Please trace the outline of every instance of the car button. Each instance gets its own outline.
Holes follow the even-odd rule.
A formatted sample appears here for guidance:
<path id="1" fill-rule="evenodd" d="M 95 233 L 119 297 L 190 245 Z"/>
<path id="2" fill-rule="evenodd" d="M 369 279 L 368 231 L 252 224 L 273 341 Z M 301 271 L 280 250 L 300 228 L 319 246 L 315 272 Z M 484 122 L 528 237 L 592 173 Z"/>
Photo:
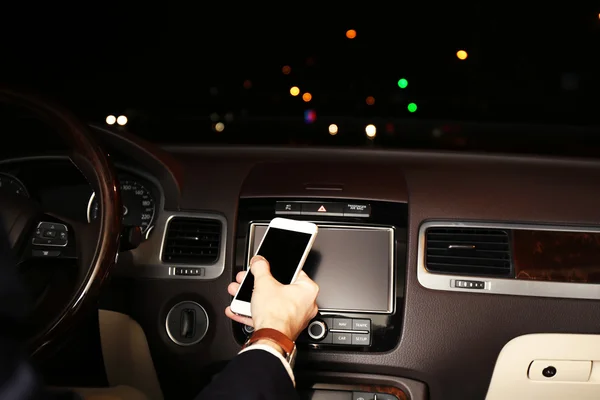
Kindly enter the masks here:
<path id="1" fill-rule="evenodd" d="M 367 204 L 348 203 L 344 206 L 343 211 L 343 216 L 356 217 L 369 217 L 371 213 L 371 206 Z"/>
<path id="2" fill-rule="evenodd" d="M 343 205 L 336 203 L 309 203 L 302 203 L 302 215 L 315 215 L 338 216 L 343 216 Z"/>
<path id="3" fill-rule="evenodd" d="M 284 214 L 285 215 L 300 215 L 302 210 L 302 203 L 296 202 L 291 202 L 278 201 L 276 204 L 275 213 L 278 215 Z"/>

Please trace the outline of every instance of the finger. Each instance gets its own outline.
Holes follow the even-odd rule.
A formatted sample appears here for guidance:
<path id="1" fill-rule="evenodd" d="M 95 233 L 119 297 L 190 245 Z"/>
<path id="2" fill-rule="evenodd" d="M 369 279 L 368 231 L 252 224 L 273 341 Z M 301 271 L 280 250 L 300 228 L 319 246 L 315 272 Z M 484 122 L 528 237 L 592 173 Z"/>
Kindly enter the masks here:
<path id="1" fill-rule="evenodd" d="M 272 277 L 269 264 L 263 257 L 259 256 L 255 256 L 251 261 L 250 268 L 252 273 L 257 280 L 261 278 L 268 277 Z"/>
<path id="2" fill-rule="evenodd" d="M 228 289 L 228 293 L 232 296 L 235 296 L 239 290 L 240 284 L 235 282 L 231 282 L 228 286 L 227 291 Z"/>
<path id="3" fill-rule="evenodd" d="M 230 307 L 228 306 L 225 311 L 225 315 L 231 319 L 239 323 L 246 325 L 253 326 L 253 322 L 251 318 L 233 313 Z"/>
<path id="4" fill-rule="evenodd" d="M 294 284 L 298 284 L 300 285 L 307 286 L 316 287 L 316 290 L 318 290 L 318 286 L 302 269 L 298 275 L 296 281 L 295 279 Z"/>
<path id="5" fill-rule="evenodd" d="M 241 284 L 246 274 L 246 271 L 241 271 L 236 274 L 236 282 Z"/>

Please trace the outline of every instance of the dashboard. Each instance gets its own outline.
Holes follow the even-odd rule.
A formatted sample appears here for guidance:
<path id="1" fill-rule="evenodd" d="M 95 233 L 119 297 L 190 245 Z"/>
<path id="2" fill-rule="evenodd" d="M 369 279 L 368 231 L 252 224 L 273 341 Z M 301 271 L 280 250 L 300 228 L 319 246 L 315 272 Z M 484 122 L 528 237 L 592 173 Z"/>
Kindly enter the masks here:
<path id="1" fill-rule="evenodd" d="M 138 247 L 121 252 L 99 307 L 128 314 L 143 327 L 165 396 L 193 397 L 238 351 L 252 329 L 232 322 L 222 313 L 231 300 L 226 289 L 237 272 L 244 269 L 266 222 L 278 215 L 317 222 L 326 233 L 316 248 L 319 256 L 306 265 L 322 286 L 322 311 L 300 340 L 296 371 L 298 388 L 329 390 L 377 392 L 394 386 L 396 398 L 443 399 L 485 398 L 500 350 L 512 339 L 530 333 L 597 333 L 600 316 L 600 281 L 595 260 L 600 257 L 600 216 L 597 203 L 600 196 L 600 162 L 589 160 L 433 152 L 303 148 L 158 146 L 105 128 L 92 127 L 113 158 L 120 179 L 125 227 L 140 227 L 144 237 Z M 0 189 L 39 200 L 45 207 L 83 222 L 93 220 L 97 208 L 91 188 L 65 156 L 33 157 L 0 162 Z M 179 330 L 181 309 L 194 310 L 194 335 L 186 336 Z M 345 265 L 357 279 L 339 275 Z M 360 262 L 345 257 L 354 250 Z"/>
<path id="2" fill-rule="evenodd" d="M 53 156 L 43 157 L 22 158 L 0 162 L 0 190 L 7 191 L 20 196 L 30 197 L 40 202 L 44 210 L 81 222 L 91 222 L 97 218 L 99 210 L 98 202 L 92 189 L 67 157 Z M 148 239 L 154 226 L 155 219 L 158 215 L 157 207 L 161 204 L 161 188 L 154 178 L 143 172 L 121 165 L 116 165 L 121 192 L 121 200 L 123 205 L 122 218 L 123 227 L 139 227 L 144 239 Z"/>

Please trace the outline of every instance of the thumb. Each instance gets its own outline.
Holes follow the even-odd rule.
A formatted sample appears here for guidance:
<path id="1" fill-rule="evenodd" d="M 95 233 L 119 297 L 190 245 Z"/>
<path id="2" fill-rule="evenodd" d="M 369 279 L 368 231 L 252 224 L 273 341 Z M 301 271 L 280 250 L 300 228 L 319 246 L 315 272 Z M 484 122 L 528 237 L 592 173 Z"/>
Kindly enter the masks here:
<path id="1" fill-rule="evenodd" d="M 270 270 L 270 265 L 264 257 L 257 255 L 252 258 L 250 262 L 250 269 L 256 280 L 263 277 L 272 277 Z"/>

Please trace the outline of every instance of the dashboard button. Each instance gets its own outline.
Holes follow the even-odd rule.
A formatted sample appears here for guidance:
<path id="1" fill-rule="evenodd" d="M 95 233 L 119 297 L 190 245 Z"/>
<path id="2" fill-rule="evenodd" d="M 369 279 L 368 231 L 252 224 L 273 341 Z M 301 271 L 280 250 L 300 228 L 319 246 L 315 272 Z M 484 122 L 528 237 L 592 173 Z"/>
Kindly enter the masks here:
<path id="1" fill-rule="evenodd" d="M 302 203 L 302 215 L 315 215 L 338 216 L 343 216 L 343 205 L 338 203 L 330 203 L 326 202 L 322 203 L 315 203 L 312 202 L 308 203 Z"/>
<path id="2" fill-rule="evenodd" d="M 330 329 L 339 330 L 352 330 L 352 321 L 351 319 L 339 318 L 334 318 L 333 321 L 333 325 Z"/>
<path id="3" fill-rule="evenodd" d="M 300 215 L 302 211 L 302 203 L 296 202 L 287 202 L 278 201 L 276 204 L 275 213 L 280 215 L 284 214 L 285 215 Z"/>
<path id="4" fill-rule="evenodd" d="M 319 340 L 323 339 L 326 335 L 327 334 L 327 330 L 325 324 L 321 321 L 312 321 L 308 327 L 308 335 L 314 340 Z"/>
<path id="5" fill-rule="evenodd" d="M 370 322 L 372 322 L 368 319 L 353 319 L 353 323 L 352 330 L 361 331 L 370 331 Z"/>
<path id="6" fill-rule="evenodd" d="M 357 217 L 369 217 L 371 213 L 371 206 L 367 204 L 348 203 L 344 206 L 343 211 L 344 216 Z"/>
<path id="7" fill-rule="evenodd" d="M 332 333 L 332 342 L 333 344 L 344 345 L 351 345 L 352 343 L 352 339 L 351 334 L 347 333 Z"/>
<path id="8" fill-rule="evenodd" d="M 360 333 L 362 334 L 352 334 L 352 338 L 351 338 L 353 346 L 354 345 L 359 345 L 368 346 L 370 343 L 370 335 L 368 334 L 364 334 Z"/>
<path id="9" fill-rule="evenodd" d="M 49 230 L 64 231 L 64 232 L 68 231 L 67 226 L 63 224 L 58 223 L 46 222 L 42 222 L 38 225 L 38 229 L 45 230 Z"/>

